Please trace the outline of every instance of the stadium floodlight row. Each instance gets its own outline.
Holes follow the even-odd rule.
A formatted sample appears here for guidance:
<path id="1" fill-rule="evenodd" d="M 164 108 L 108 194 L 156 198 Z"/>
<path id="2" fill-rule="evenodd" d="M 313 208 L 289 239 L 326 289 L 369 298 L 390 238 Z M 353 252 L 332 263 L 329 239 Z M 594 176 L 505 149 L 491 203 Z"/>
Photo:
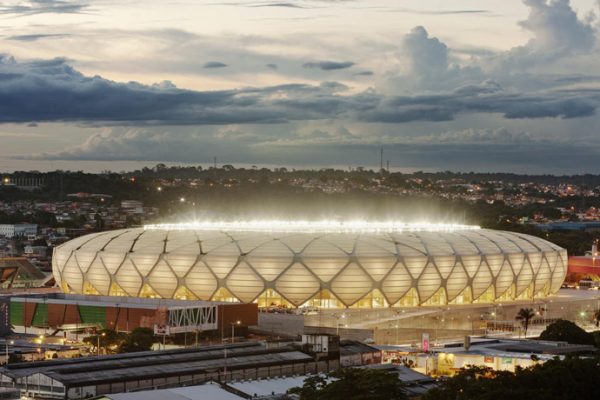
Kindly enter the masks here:
<path id="1" fill-rule="evenodd" d="M 53 257 L 53 273 L 64 292 L 71 293 L 226 301 L 257 302 L 262 307 L 274 306 L 335 308 L 342 307 L 432 306 L 521 300 L 547 296 L 559 290 L 567 271 L 567 255 L 565 250 L 547 241 L 529 235 L 458 225 L 413 225 L 386 223 L 277 223 L 254 222 L 250 223 L 214 223 L 174 225 L 158 225 L 97 233 L 74 239 L 56 248 Z"/>

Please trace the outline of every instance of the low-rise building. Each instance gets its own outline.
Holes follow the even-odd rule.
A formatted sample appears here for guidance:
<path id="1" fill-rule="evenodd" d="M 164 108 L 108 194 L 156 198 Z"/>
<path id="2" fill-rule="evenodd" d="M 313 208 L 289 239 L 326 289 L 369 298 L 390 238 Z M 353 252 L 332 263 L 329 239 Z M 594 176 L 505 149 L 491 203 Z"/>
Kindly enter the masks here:
<path id="1" fill-rule="evenodd" d="M 232 325 L 238 330 L 257 325 L 257 304 L 248 304 L 202 301 L 188 301 L 142 298 L 97 296 L 91 295 L 77 295 L 58 293 L 44 293 L 46 294 L 16 295 L 10 296 L 9 320 L 16 332 L 33 333 L 44 333 L 49 329 L 61 331 L 80 331 L 87 328 L 104 328 L 127 332 L 139 327 L 153 328 L 157 333 L 166 335 L 185 332 L 208 331 L 219 331 L 222 336 L 229 337 Z"/>
<path id="2" fill-rule="evenodd" d="M 418 349 L 396 346 L 376 346 L 383 351 L 384 360 L 391 363 L 408 366 L 422 373 L 437 376 L 452 376 L 463 368 L 470 366 L 487 367 L 493 369 L 513 372 L 518 368 L 527 368 L 557 357 L 563 357 L 568 354 L 593 354 L 596 350 L 595 346 L 569 344 L 565 342 L 557 342 L 533 340 L 507 339 L 476 339 L 466 345 L 463 343 L 452 343 L 434 347 L 428 352 L 424 352 Z"/>
<path id="3" fill-rule="evenodd" d="M 45 398 L 78 399 L 108 394 L 144 390 L 152 390 L 202 384 L 210 381 L 229 382 L 311 374 L 330 371 L 339 368 L 339 358 L 335 355 L 331 357 L 316 357 L 293 346 L 269 350 L 264 344 L 254 342 L 160 351 L 154 351 L 26 363 L 10 364 L 0 368 L 0 384 L 5 387 L 14 387 L 19 389 L 24 396 Z"/>
<path id="4" fill-rule="evenodd" d="M 37 224 L 28 224 L 25 223 L 21 224 L 0 224 L 0 236 L 4 236 L 8 238 L 19 237 L 23 237 L 34 236 L 37 234 L 38 226 Z"/>

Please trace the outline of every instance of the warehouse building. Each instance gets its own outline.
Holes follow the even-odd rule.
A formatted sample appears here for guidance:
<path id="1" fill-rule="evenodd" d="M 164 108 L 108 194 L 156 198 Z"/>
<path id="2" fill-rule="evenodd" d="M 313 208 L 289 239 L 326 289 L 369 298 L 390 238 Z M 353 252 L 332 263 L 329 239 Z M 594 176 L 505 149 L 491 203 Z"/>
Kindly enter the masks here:
<path id="1" fill-rule="evenodd" d="M 5 387 L 14 387 L 20 389 L 22 394 L 34 397 L 69 399 L 78 399 L 106 394 L 142 390 L 150 390 L 202 384 L 212 380 L 223 382 L 309 374 L 330 371 L 339 367 L 339 350 L 334 345 L 326 352 L 317 353 L 295 346 L 270 349 L 260 343 L 240 343 L 198 348 L 143 352 L 95 357 L 12 364 L 0 368 L 0 384 Z"/>

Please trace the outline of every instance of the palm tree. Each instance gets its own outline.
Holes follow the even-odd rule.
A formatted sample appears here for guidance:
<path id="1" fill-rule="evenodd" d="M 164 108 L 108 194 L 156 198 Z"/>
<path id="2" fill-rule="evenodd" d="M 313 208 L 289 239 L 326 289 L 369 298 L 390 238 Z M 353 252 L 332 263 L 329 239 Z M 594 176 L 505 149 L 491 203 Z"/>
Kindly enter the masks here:
<path id="1" fill-rule="evenodd" d="M 593 316 L 594 318 L 595 323 L 596 327 L 599 327 L 600 325 L 600 309 L 599 309 L 595 311 Z"/>
<path id="2" fill-rule="evenodd" d="M 524 335 L 526 336 L 530 321 L 535 315 L 533 309 L 529 308 L 521 308 L 518 312 L 515 318 L 515 319 L 520 321 L 524 328 Z"/>

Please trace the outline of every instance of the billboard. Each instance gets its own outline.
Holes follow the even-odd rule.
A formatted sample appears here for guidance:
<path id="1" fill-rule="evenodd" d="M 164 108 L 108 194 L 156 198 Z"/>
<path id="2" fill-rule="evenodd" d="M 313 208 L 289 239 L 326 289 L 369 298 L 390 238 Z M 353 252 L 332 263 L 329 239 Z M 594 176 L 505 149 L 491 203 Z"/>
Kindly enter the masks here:
<path id="1" fill-rule="evenodd" d="M 422 349 L 424 352 L 428 352 L 430 347 L 429 334 L 430 333 L 423 333 L 422 336 L 422 341 L 421 345 Z"/>

